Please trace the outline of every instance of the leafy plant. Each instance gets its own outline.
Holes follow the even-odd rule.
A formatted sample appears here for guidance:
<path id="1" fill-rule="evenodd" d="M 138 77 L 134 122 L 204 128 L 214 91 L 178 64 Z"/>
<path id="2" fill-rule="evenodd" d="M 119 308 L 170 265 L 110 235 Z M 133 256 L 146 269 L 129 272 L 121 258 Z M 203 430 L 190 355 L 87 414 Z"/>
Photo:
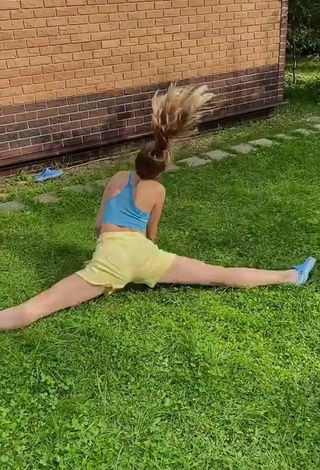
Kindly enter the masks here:
<path id="1" fill-rule="evenodd" d="M 296 60 L 297 54 L 305 55 L 316 54 L 320 54 L 320 0 L 289 0 L 288 47 L 293 59 L 293 67 L 292 71 L 294 84 L 296 81 Z"/>

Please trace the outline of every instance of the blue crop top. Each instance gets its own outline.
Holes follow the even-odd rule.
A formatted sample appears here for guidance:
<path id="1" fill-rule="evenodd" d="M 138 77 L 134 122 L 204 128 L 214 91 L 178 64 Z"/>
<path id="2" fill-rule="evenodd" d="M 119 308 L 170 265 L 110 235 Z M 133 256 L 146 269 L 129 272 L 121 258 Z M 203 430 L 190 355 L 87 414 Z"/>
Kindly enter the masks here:
<path id="1" fill-rule="evenodd" d="M 129 179 L 127 185 L 115 196 L 108 199 L 105 206 L 102 218 L 102 223 L 107 223 L 135 230 L 146 231 L 147 225 L 150 219 L 150 213 L 143 211 L 136 206 L 134 201 L 132 177 L 131 171 L 129 174 Z"/>

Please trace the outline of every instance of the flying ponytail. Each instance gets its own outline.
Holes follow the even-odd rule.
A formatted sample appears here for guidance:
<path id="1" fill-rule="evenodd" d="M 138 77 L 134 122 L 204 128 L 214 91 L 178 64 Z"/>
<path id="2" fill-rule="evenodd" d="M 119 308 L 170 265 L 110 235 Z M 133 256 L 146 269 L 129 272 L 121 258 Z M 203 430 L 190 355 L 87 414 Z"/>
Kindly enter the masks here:
<path id="1" fill-rule="evenodd" d="M 206 86 L 197 87 L 189 86 L 182 88 L 171 84 L 166 94 L 159 94 L 157 91 L 152 100 L 152 126 L 154 137 L 154 142 L 152 146 L 148 145 L 138 153 L 135 164 L 138 175 L 143 179 L 153 179 L 163 172 L 169 164 L 171 159 L 171 145 L 173 140 L 192 135 L 203 115 L 207 110 L 207 104 L 213 98 L 213 94 L 208 92 Z"/>

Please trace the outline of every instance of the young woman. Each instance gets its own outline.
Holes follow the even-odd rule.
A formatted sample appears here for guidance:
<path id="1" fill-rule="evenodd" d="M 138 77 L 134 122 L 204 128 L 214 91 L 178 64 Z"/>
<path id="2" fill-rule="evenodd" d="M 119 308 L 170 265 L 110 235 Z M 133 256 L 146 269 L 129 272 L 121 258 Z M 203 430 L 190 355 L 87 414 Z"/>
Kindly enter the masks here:
<path id="1" fill-rule="evenodd" d="M 195 127 L 212 96 L 203 86 L 197 89 L 190 87 L 181 89 L 172 85 L 164 96 L 156 94 L 152 101 L 153 119 L 154 143 L 143 148 L 136 157 L 134 171 L 130 172 L 123 171 L 114 175 L 105 189 L 96 222 L 96 230 L 98 237 L 97 247 L 92 259 L 82 270 L 62 280 L 46 291 L 18 306 L 6 309 L 0 312 L 0 329 L 12 329 L 26 326 L 41 318 L 68 307 L 75 306 L 108 292 L 123 288 L 127 283 L 139 283 L 154 287 L 157 283 L 170 284 L 194 284 L 212 286 L 220 285 L 245 288 L 275 284 L 301 284 L 306 282 L 315 264 L 315 258 L 308 258 L 303 264 L 284 271 L 272 271 L 242 268 L 227 268 L 216 266 L 161 251 L 154 243 L 165 199 L 165 189 L 158 179 L 170 162 L 170 143 L 173 138 L 189 134 Z"/>

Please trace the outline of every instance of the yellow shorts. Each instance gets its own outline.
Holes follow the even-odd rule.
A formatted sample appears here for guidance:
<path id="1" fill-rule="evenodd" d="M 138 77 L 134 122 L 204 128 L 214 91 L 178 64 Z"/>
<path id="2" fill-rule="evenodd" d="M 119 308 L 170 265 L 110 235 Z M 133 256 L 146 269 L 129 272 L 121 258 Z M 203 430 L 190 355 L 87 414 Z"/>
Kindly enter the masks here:
<path id="1" fill-rule="evenodd" d="M 144 234 L 135 232 L 108 232 L 101 234 L 98 240 L 96 250 L 91 261 L 87 265 L 86 267 L 77 273 L 80 277 L 92 284 L 105 286 L 107 290 L 113 290 L 120 289 L 129 283 L 145 284 L 153 288 L 157 283 L 171 267 L 177 255 L 167 253 L 161 250 L 152 242 L 146 238 Z"/>

